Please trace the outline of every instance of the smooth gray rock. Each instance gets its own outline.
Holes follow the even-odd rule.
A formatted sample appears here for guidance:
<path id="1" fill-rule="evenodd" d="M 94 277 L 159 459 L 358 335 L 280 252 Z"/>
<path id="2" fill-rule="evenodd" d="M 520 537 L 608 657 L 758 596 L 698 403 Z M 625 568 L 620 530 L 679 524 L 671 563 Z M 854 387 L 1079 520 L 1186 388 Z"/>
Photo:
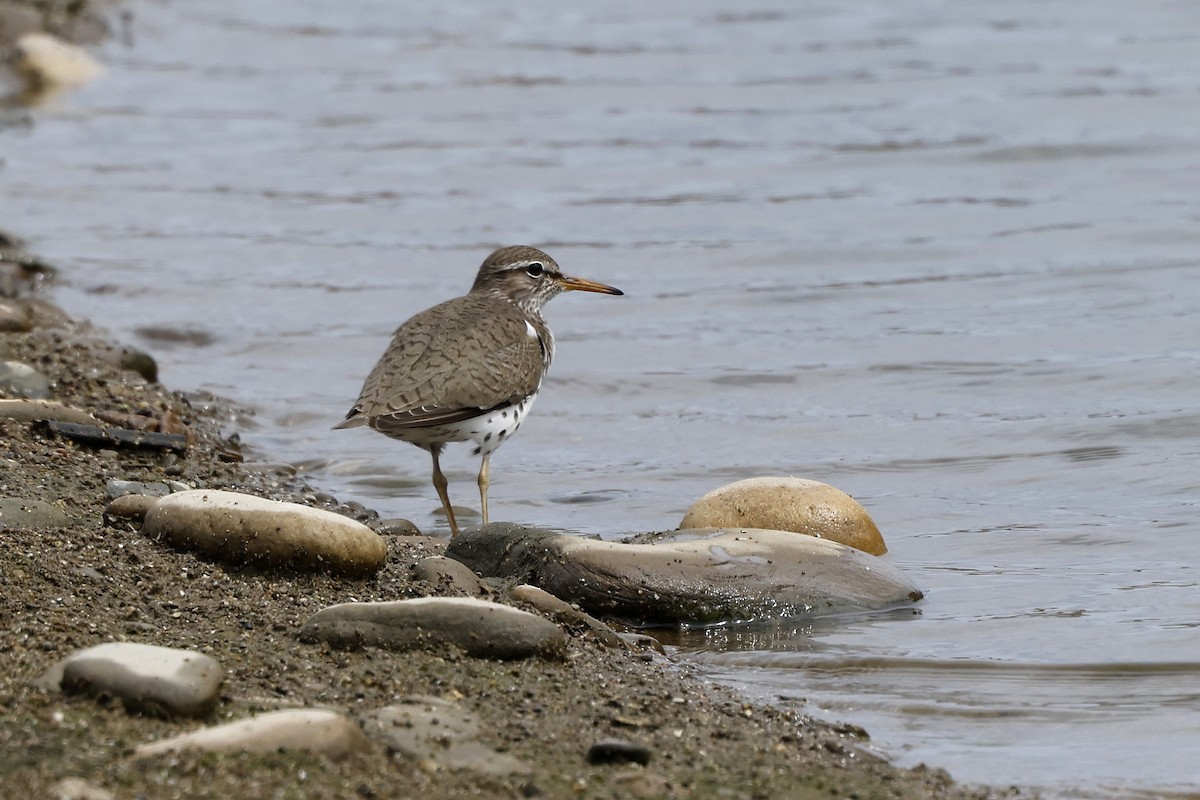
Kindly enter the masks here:
<path id="1" fill-rule="evenodd" d="M 234 492 L 199 489 L 179 492 L 160 499 L 147 511 L 142 530 L 147 536 L 166 539 L 177 547 L 196 550 L 227 562 L 251 562 L 261 566 L 319 570 L 354 576 L 366 575 L 378 571 L 386 561 L 388 547 L 383 539 L 364 525 L 341 515 L 293 503 L 286 503 Z"/>
<path id="2" fill-rule="evenodd" d="M 172 493 L 172 487 L 163 482 L 152 482 L 114 479 L 107 481 L 106 490 L 109 500 L 131 494 L 155 497 L 163 497 Z"/>
<path id="3" fill-rule="evenodd" d="M 447 555 L 467 565 L 482 576 L 514 579 L 534 584 L 593 613 L 610 615 L 638 624 L 699 624 L 882 609 L 909 604 L 922 598 L 922 592 L 895 568 L 880 559 L 830 541 L 788 532 L 751 529 L 684 530 L 638 537 L 636 543 L 601 541 L 503 523 L 463 530 L 448 546 Z"/>
<path id="4" fill-rule="evenodd" d="M 409 697 L 397 704 L 366 713 L 359 719 L 368 737 L 383 742 L 390 751 L 428 767 L 470 771 L 486 775 L 502 776 L 531 773 L 530 765 L 512 756 L 498 752 L 479 740 L 480 725 L 475 715 L 453 703 L 430 697 Z"/>
<path id="5" fill-rule="evenodd" d="M 73 524 L 73 519 L 65 510 L 56 505 L 39 500 L 24 498 L 0 497 L 0 528 L 5 527 L 30 530 L 64 528 Z"/>
<path id="6" fill-rule="evenodd" d="M 507 606 L 473 598 L 432 597 L 388 602 L 361 602 L 341 604 L 322 609 L 307 622 L 299 635 L 306 642 L 324 641 L 340 649 L 373 646 L 393 650 L 426 650 L 452 644 L 474 657 L 508 660 L 535 656 L 563 657 L 566 647 L 566 636 L 557 625 L 536 615 Z"/>
<path id="7" fill-rule="evenodd" d="M 440 588 L 454 591 L 467 596 L 479 595 L 483 587 L 477 575 L 462 563 L 442 556 L 430 556 L 420 560 L 413 566 L 413 575 L 414 579 L 432 584 Z"/>
<path id="8" fill-rule="evenodd" d="M 358 724 L 344 715 L 334 711 L 319 709 L 291 709 L 262 714 L 243 720 L 206 728 L 140 746 L 135 751 L 134 757 L 140 759 L 183 750 L 194 750 L 210 752 L 235 752 L 268 753 L 284 750 L 297 750 L 321 754 L 336 759 L 370 749 L 370 743 Z"/>
<path id="9" fill-rule="evenodd" d="M 220 665 L 211 657 L 195 651 L 124 642 L 111 642 L 76 652 L 50 670 L 43 678 L 41 686 L 54 685 L 56 676 L 60 688 L 65 692 L 116 696 L 128 710 L 167 717 L 182 716 L 203 717 L 217 704 L 224 675 Z"/>

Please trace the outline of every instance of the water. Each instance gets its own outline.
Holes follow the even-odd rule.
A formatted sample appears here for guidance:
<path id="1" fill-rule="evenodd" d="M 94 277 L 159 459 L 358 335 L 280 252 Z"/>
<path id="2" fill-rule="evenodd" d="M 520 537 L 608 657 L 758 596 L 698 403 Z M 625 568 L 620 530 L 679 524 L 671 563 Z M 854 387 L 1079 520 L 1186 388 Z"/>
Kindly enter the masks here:
<path id="1" fill-rule="evenodd" d="M 674 527 L 693 498 L 735 479 L 768 473 L 811 477 L 848 490 L 869 509 L 892 547 L 888 558 L 929 591 L 918 613 L 690 633 L 677 644 L 718 678 L 769 700 L 867 727 L 875 748 L 902 764 L 931 763 L 966 781 L 1031 786 L 1063 798 L 1193 794 L 1200 785 L 1200 600 L 1197 575 L 1200 330 L 1200 6 L 1185 2 L 993 2 L 898 0 L 745 10 L 717 2 L 611 3 L 584 10 L 531 1 L 514 10 L 446 3 L 201 3 L 132 2 L 131 44 L 118 37 L 102 49 L 109 77 L 40 114 L 34 134 L 3 133 L 0 221 L 68 271 L 61 302 L 157 354 L 169 385 L 220 392 L 257 411 L 238 423 L 256 457 L 298 464 L 329 492 L 429 526 L 438 520 L 424 453 L 363 431 L 332 432 L 394 327 L 413 312 L 466 290 L 481 259 L 500 243 L 544 245 L 569 271 L 622 287 L 627 297 L 564 296 L 546 310 L 560 346 L 551 378 L 519 437 L 493 458 L 492 515 L 601 535 Z M 474 505 L 474 460 L 460 447 L 445 459 L 457 504 Z"/>

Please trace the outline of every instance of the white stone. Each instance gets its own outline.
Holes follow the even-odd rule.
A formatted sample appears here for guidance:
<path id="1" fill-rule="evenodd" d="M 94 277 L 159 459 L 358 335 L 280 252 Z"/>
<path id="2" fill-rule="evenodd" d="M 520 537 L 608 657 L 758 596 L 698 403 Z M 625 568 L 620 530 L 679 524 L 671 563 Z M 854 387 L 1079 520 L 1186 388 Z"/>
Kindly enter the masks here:
<path id="1" fill-rule="evenodd" d="M 125 642 L 110 642 L 76 652 L 51 670 L 43 680 L 43 685 L 59 684 L 64 691 L 112 695 L 120 699 L 127 709 L 166 716 L 202 716 L 210 711 L 218 701 L 224 673 L 217 661 L 196 651 Z"/>
<path id="2" fill-rule="evenodd" d="M 332 758 L 340 758 L 369 748 L 369 741 L 357 723 L 340 713 L 322 709 L 292 709 L 263 714 L 247 719 L 199 730 L 140 746 L 135 750 L 135 758 L 144 758 L 182 750 L 195 750 L 213 752 L 237 752 L 268 753 L 283 750 L 298 750 L 323 754 Z"/>

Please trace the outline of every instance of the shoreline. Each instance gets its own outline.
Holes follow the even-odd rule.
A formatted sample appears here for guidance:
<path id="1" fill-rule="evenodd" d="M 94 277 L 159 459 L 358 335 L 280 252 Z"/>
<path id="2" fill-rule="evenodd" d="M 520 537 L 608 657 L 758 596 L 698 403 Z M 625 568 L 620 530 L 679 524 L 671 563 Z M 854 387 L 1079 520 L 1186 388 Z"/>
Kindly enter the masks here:
<path id="1" fill-rule="evenodd" d="M 76 778 L 109 796 L 188 797 L 248 796 L 387 797 L 420 793 L 429 800 L 465 797 L 815 797 L 974 798 L 1012 796 L 1012 791 L 959 786 L 941 769 L 895 767 L 860 747 L 867 736 L 856 727 L 816 722 L 779 708 L 753 703 L 700 677 L 696 667 L 652 653 L 614 647 L 590 629 L 568 629 L 567 658 L 505 661 L 472 658 L 452 649 L 396 653 L 371 648 L 343 651 L 299 640 L 305 622 L 319 609 L 341 602 L 465 595 L 463 588 L 413 577 L 417 561 L 444 552 L 443 540 L 386 531 L 388 561 L 379 573 L 364 579 L 225 564 L 144 537 L 138 524 L 108 514 L 119 481 L 237 491 L 331 510 L 369 523 L 377 516 L 355 504 L 343 505 L 286 471 L 258 472 L 241 464 L 237 438 L 225 436 L 226 401 L 185 397 L 156 383 L 152 356 L 114 344 L 90 322 L 71 319 L 46 298 L 53 293 L 53 270 L 16 245 L 1 245 L 0 361 L 24 365 L 36 376 L 2 397 L 28 396 L 96 414 L 114 426 L 186 438 L 185 450 L 75 440 L 37 420 L 0 416 L 0 518 L 6 546 L 0 550 L 0 574 L 6 577 L 0 643 L 6 666 L 1 676 L 0 797 L 52 796 L 63 779 Z M 378 744 L 342 759 L 291 751 L 263 755 L 178 753 L 135 761 L 133 748 L 170 736 L 283 708 L 330 708 L 353 714 L 414 696 L 435 697 L 480 718 L 484 744 L 529 765 L 529 772 L 502 776 L 407 759 Z M 223 667 L 224 683 L 217 707 L 199 720 L 128 713 L 118 700 L 47 691 L 34 683 L 57 662 L 78 649 L 115 641 L 192 649 L 213 657 Z M 648 763 L 591 764 L 589 748 L 611 738 L 631 742 L 648 752 Z M 490 582 L 474 597 L 511 604 L 501 586 Z"/>
<path id="2" fill-rule="evenodd" d="M 372 649 L 341 651 L 299 640 L 300 629 L 313 613 L 335 603 L 465 594 L 454 582 L 433 584 L 412 577 L 417 560 L 444 552 L 446 541 L 418 535 L 387 535 L 388 562 L 374 577 L 357 579 L 219 563 L 147 538 L 135 523 L 105 514 L 115 481 L 221 488 L 336 510 L 369 521 L 373 514 L 335 501 L 287 473 L 255 473 L 238 462 L 237 442 L 223 436 L 221 404 L 198 404 L 147 379 L 146 355 L 112 345 L 91 324 L 70 319 L 34 288 L 2 302 L 25 312 L 31 329 L 0 334 L 0 360 L 28 364 L 47 378 L 48 399 L 119 421 L 169 421 L 191 441 L 184 452 L 75 441 L 27 419 L 2 418 L 0 502 L 49 514 L 26 524 L 6 513 L 0 571 L 7 579 L 0 644 L 7 665 L 0 685 L 3 797 L 46 796 L 62 778 L 78 778 L 120 796 L 220 797 L 289 793 L 296 796 L 400 796 L 419 791 L 430 800 L 468 796 L 559 797 L 815 797 L 976 798 L 1001 796 L 999 790 L 959 787 L 941 769 L 899 769 L 860 747 L 866 735 L 852 726 L 814 722 L 786 710 L 759 705 L 702 679 L 694 667 L 650 652 L 611 647 L 590 629 L 569 630 L 567 658 L 511 662 L 472 658 L 454 650 L 401 653 Z M 172 754 L 135 762 L 130 750 L 153 740 L 282 708 L 330 708 L 354 712 L 414 695 L 438 697 L 481 718 L 487 744 L 530 765 L 529 774 L 503 778 L 464 770 L 425 769 L 378 746 L 342 761 L 295 752 L 261 755 Z M 196 650 L 217 659 L 226 678 L 218 707 L 202 720 L 166 720 L 128 712 L 115 700 L 49 692 L 33 685 L 40 675 L 74 650 L 117 640 Z M 592 765 L 585 757 L 592 744 L 614 738 L 635 742 L 652 755 L 648 766 Z M 482 588 L 482 599 L 514 604 L 491 582 Z"/>

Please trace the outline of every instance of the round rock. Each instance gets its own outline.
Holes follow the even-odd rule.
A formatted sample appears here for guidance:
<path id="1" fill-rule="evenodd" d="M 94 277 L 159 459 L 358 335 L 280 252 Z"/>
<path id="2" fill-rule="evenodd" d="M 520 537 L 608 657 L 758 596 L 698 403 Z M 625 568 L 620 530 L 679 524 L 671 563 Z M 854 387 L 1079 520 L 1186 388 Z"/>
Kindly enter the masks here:
<path id="1" fill-rule="evenodd" d="M 268 753 L 284 750 L 297 750 L 321 754 L 336 759 L 369 749 L 370 742 L 357 723 L 340 713 L 318 709 L 292 709 L 263 714 L 244 720 L 207 728 L 140 746 L 134 751 L 137 759 L 183 750 L 195 750 L 211 752 L 237 752 Z"/>
<path id="2" fill-rule="evenodd" d="M 223 672 L 219 664 L 211 657 L 195 651 L 124 642 L 112 642 L 79 651 L 52 669 L 48 676 L 62 674 L 58 682 L 64 692 L 114 696 L 120 699 L 127 710 L 167 717 L 180 716 L 204 716 L 218 703 Z M 43 685 L 52 684 L 54 679 L 43 679 Z"/>
<path id="3" fill-rule="evenodd" d="M 345 603 L 322 609 L 307 622 L 300 634 L 302 641 L 324 641 L 335 647 L 346 648 L 374 646 L 392 650 L 427 650 L 451 644 L 474 657 L 508 660 L 539 656 L 556 658 L 565 656 L 566 636 L 557 625 L 539 616 L 507 606 L 473 598 L 430 597 L 398 601 Z"/>
<path id="4" fill-rule="evenodd" d="M 227 562 L 249 562 L 264 566 L 320 570 L 355 576 L 374 573 L 385 564 L 387 553 L 386 541 L 363 524 L 337 514 L 293 503 L 286 503 L 233 492 L 213 490 L 190 490 L 173 494 L 156 502 L 146 514 L 142 532 L 149 536 L 166 539 L 177 547 L 196 550 Z"/>
<path id="5" fill-rule="evenodd" d="M 740 527 L 788 531 L 830 540 L 876 555 L 883 555 L 888 551 L 879 530 L 864 508 L 846 493 L 830 485 L 807 479 L 788 477 L 760 477 L 739 481 L 711 491 L 695 502 L 687 511 L 680 525 L 682 529 Z"/>
<path id="6" fill-rule="evenodd" d="M 424 581 L 445 590 L 464 595 L 471 596 L 479 594 L 483 587 L 478 577 L 467 567 L 461 563 L 443 556 L 431 556 L 418 560 L 413 568 L 413 576 L 415 580 Z"/>

